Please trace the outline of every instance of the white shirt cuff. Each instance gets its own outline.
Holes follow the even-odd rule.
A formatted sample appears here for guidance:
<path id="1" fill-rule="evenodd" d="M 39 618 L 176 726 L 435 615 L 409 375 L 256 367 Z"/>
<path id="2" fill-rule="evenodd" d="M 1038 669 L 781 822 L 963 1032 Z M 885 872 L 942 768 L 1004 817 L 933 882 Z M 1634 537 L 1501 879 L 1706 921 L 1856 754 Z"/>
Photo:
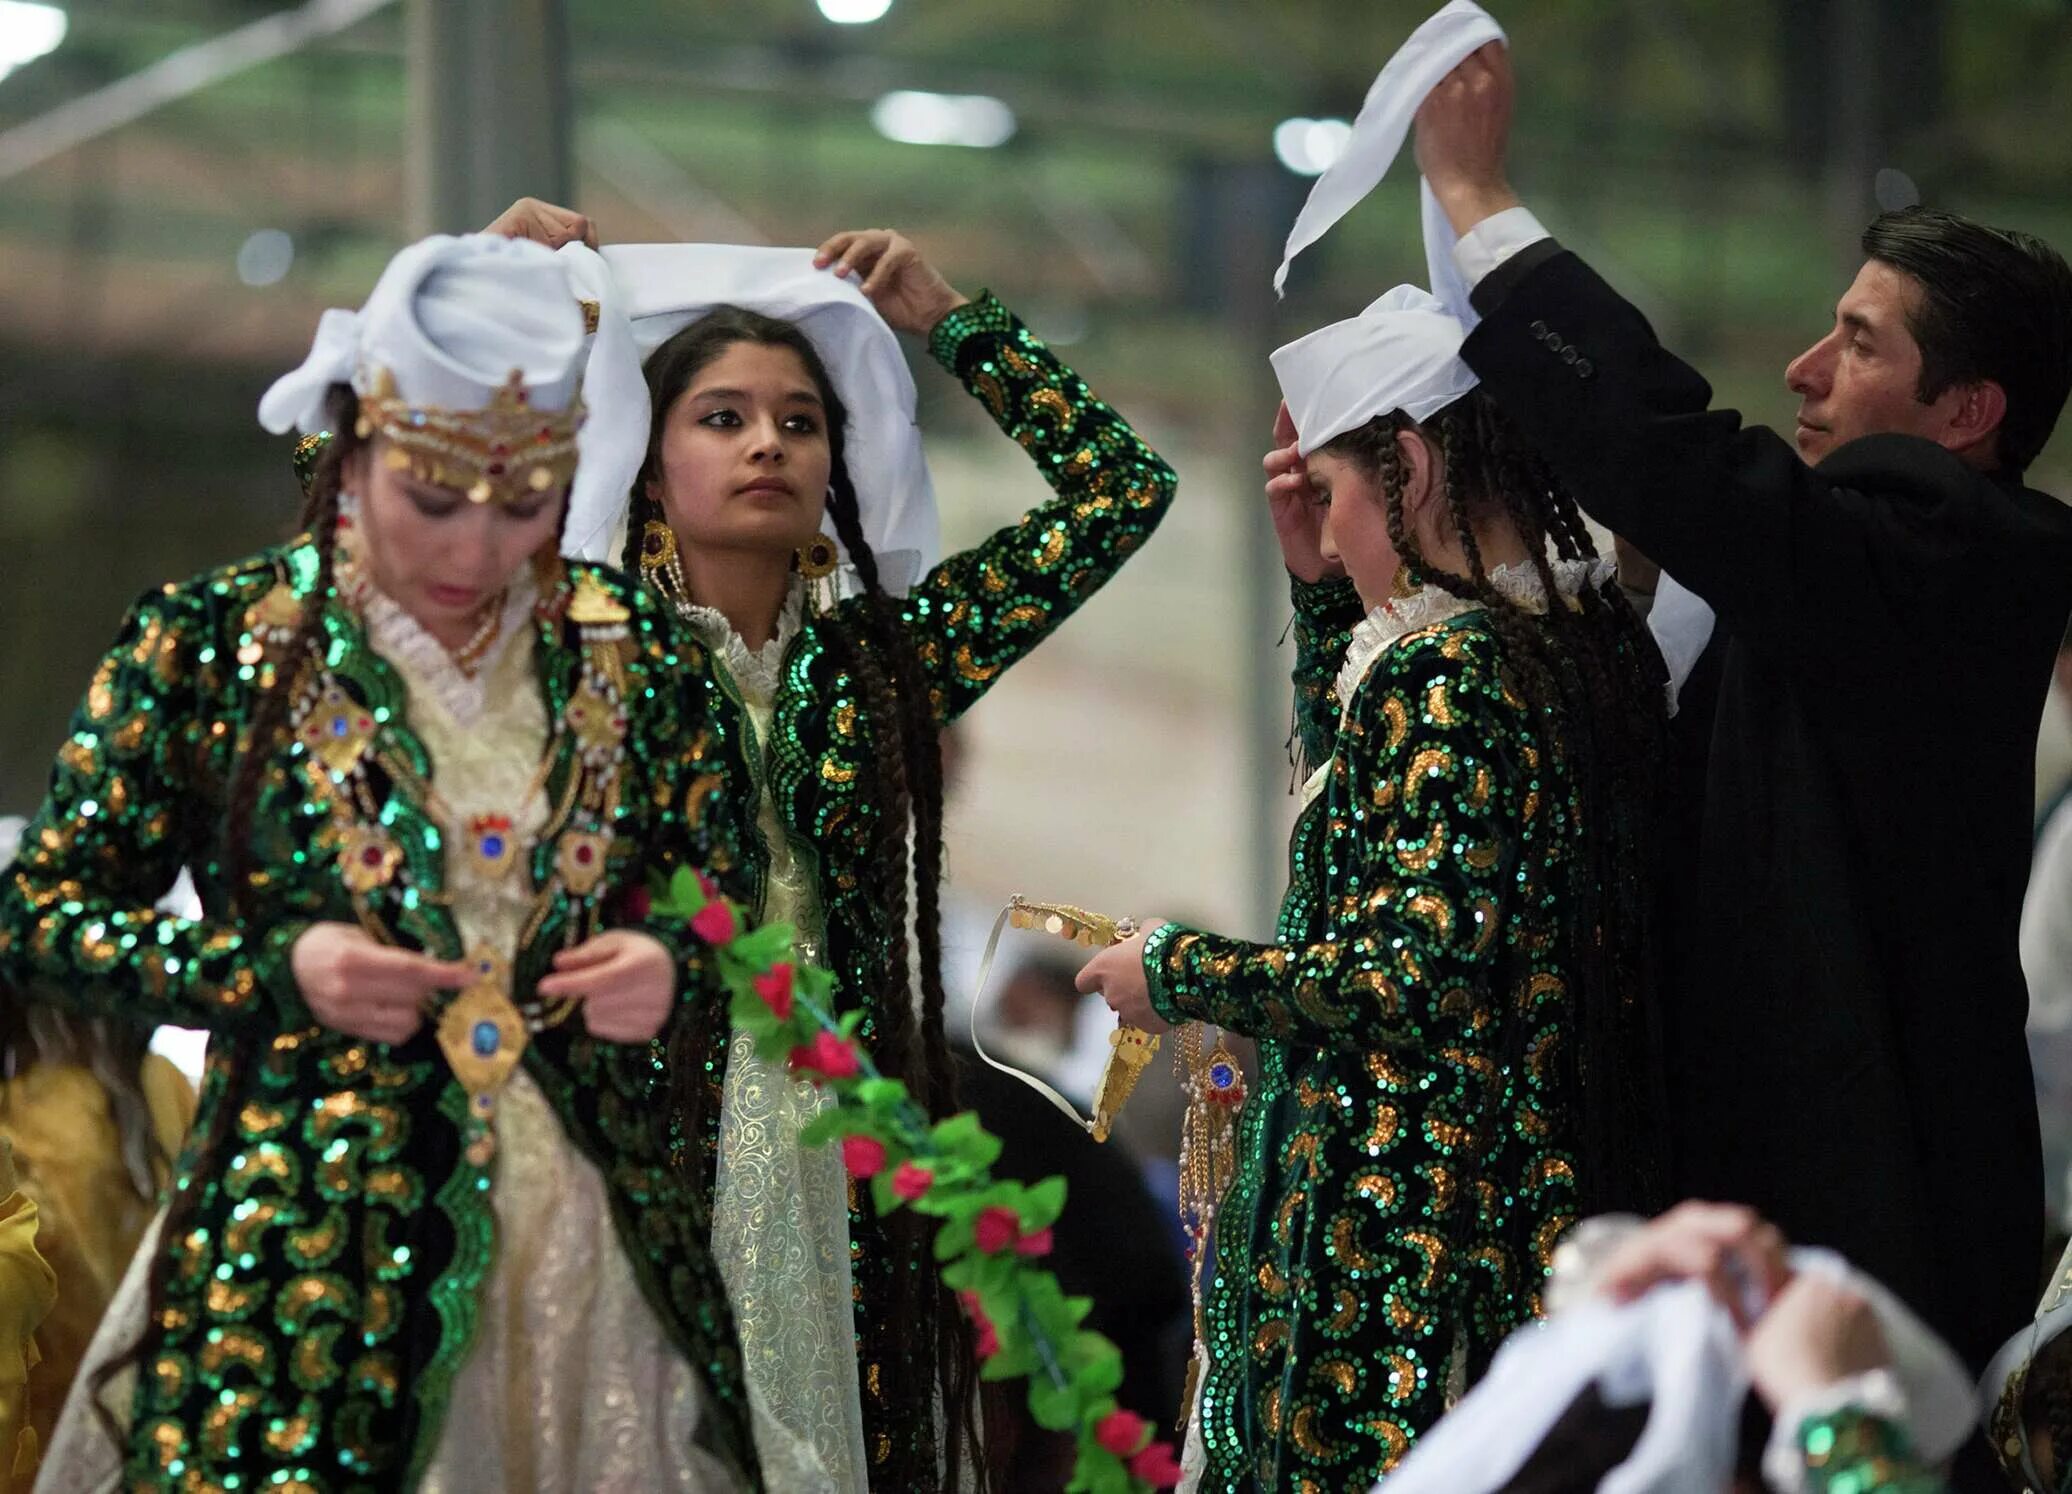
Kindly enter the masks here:
<path id="1" fill-rule="evenodd" d="M 1521 205 L 1497 213 L 1477 224 L 1457 242 L 1453 249 L 1454 262 L 1470 289 L 1518 252 L 1551 235 L 1530 210 Z"/>

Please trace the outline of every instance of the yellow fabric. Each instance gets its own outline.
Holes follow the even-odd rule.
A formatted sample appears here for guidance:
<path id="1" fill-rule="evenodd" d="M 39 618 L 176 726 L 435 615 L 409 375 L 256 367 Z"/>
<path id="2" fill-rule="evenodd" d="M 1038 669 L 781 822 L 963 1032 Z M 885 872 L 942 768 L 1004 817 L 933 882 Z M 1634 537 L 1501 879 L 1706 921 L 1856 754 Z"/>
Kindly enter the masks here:
<path id="1" fill-rule="evenodd" d="M 33 1433 L 48 1447 L 58 1414 L 97 1328 L 156 1207 L 156 1199 L 140 1195 L 122 1157 L 120 1135 L 106 1089 L 87 1067 L 44 1063 L 0 1084 L 0 1135 L 13 1143 L 22 1191 L 40 1213 L 39 1251 L 61 1286 L 38 1335 L 42 1358 L 29 1375 Z M 146 1056 L 138 1075 L 158 1143 L 167 1156 L 177 1155 L 194 1112 L 194 1093 L 185 1076 L 160 1055 Z"/>
<path id="2" fill-rule="evenodd" d="M 4 1140 L 0 1138 L 0 1494 L 28 1489 L 34 1478 L 39 1438 L 32 1420 L 33 1402 L 30 1376 L 39 1359 L 36 1333 L 57 1298 L 55 1273 L 37 1251 L 38 1211 L 35 1203 L 18 1188 L 12 1158 Z"/>

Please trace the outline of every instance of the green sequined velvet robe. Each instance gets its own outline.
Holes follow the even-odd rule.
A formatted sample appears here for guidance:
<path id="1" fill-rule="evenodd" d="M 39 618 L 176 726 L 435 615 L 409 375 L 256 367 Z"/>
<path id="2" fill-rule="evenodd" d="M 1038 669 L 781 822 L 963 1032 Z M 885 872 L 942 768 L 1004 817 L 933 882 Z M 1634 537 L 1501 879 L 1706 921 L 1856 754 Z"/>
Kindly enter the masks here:
<path id="1" fill-rule="evenodd" d="M 1563 1144 L 1575 1104 L 1555 1055 L 1567 1040 L 1568 1007 L 1556 892 L 1578 809 L 1558 750 L 1503 681 L 1502 645 L 1473 611 L 1415 630 L 1384 648 L 1341 716 L 1331 683 L 1361 612 L 1349 582 L 1296 585 L 1298 734 L 1327 777 L 1293 830 L 1290 879 L 1273 944 L 1254 944 L 1170 924 L 1154 931 L 1143 956 L 1154 1005 L 1171 1020 L 1210 1020 L 1258 1039 L 1261 1071 L 1241 1125 L 1238 1173 L 1219 1214 L 1200 1420 L 1209 1466 L 1203 1489 L 1366 1490 L 1442 1412 L 1456 1355 L 1472 1378 L 1510 1330 L 1535 1312 L 1553 1245 L 1575 1214 L 1574 1164 Z"/>
<path id="2" fill-rule="evenodd" d="M 263 670 L 238 662 L 250 608 L 283 576 L 308 593 L 316 556 L 307 545 L 275 550 L 140 600 L 95 675 L 0 898 L 0 999 L 39 999 L 146 1023 L 207 1028 L 213 1034 L 196 1127 L 181 1164 L 158 1264 L 164 1304 L 143 1346 L 127 1473 L 131 1487 L 390 1491 L 411 1486 L 435 1447 L 450 1385 L 471 1344 L 479 1289 L 496 1251 L 490 1170 L 464 1158 L 466 1101 L 428 1027 L 401 1047 L 360 1041 L 315 1026 L 287 965 L 291 946 L 312 921 L 355 922 L 328 816 L 306 791 L 299 743 L 272 748 L 253 825 L 252 863 L 263 875 L 249 919 L 233 919 L 225 875 L 224 802 Z M 713 1449 L 747 1470 L 754 1465 L 731 1316 L 706 1244 L 705 1197 L 672 1165 L 660 1076 L 649 1047 L 593 1041 L 577 1019 L 537 1034 L 522 1062 L 607 1188 L 619 1239 L 663 1332 L 703 1375 Z M 721 787 L 747 770 L 700 645 L 609 570 L 588 571 L 631 614 L 625 755 L 609 870 L 592 897 L 668 945 L 679 958 L 679 1016 L 723 999 L 701 946 L 680 927 L 626 914 L 620 895 L 654 869 L 735 865 L 736 814 Z M 404 875 L 374 895 L 372 910 L 398 943 L 450 960 L 464 954 L 441 896 L 445 847 L 424 806 L 377 768 L 371 785 L 404 858 Z M 326 609 L 333 674 L 382 724 L 380 741 L 411 773 L 436 778 L 406 722 L 401 683 L 343 607 Z M 535 612 L 537 670 L 550 720 L 579 685 L 581 657 L 563 580 Z M 564 890 L 513 963 L 514 995 L 525 1001 L 579 908 Z M 152 911 L 183 865 L 191 869 L 206 914 L 192 922 Z M 547 790 L 557 797 L 572 771 L 574 743 L 561 737 Z M 534 886 L 551 878 L 556 846 L 546 840 L 532 854 Z"/>
<path id="3" fill-rule="evenodd" d="M 1012 664 L 1037 646 L 1141 546 L 1170 505 L 1176 479 L 1168 465 L 998 301 L 987 294 L 948 315 L 931 336 L 931 351 L 1028 453 L 1056 496 L 986 541 L 941 563 L 904 599 L 903 618 L 924 669 L 938 725 L 954 722 Z M 844 627 L 848 603 L 805 623 L 786 652 L 773 715 L 768 784 L 802 865 L 812 874 L 825 923 L 822 958 L 835 974 L 841 1009 L 866 1008 L 865 1043 L 876 1037 L 875 997 L 894 937 L 866 874 L 885 795 L 873 748 L 878 728 L 857 685 L 830 650 L 829 630 Z M 922 1450 L 940 1443 L 934 1407 L 924 1398 L 891 1396 L 886 1366 L 914 1347 L 902 1324 L 888 1320 L 897 1266 L 866 1193 L 854 1189 L 850 1222 L 867 1455 L 875 1469 L 899 1447 Z M 724 1043 L 708 1059 L 714 1088 L 707 1153 L 715 1151 Z M 753 826 L 743 823 L 742 838 L 759 865 L 768 853 Z M 743 791 L 733 801 L 751 815 L 756 795 Z"/>

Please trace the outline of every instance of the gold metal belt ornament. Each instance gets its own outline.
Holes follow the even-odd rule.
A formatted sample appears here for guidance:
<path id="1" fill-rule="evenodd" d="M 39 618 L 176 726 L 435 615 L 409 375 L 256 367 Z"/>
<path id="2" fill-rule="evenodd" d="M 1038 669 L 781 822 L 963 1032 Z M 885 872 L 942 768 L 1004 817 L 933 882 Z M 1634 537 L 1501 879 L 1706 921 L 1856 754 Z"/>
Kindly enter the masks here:
<path id="1" fill-rule="evenodd" d="M 1113 1123 L 1161 1044 L 1158 1034 L 1120 1022 L 1110 1038 L 1111 1053 L 1095 1095 L 1093 1117 L 1083 1116 L 1072 1102 L 1040 1078 L 995 1059 L 985 1052 L 978 1034 L 979 997 L 985 992 L 1001 936 L 1007 926 L 1044 931 L 1090 948 L 1104 948 L 1133 936 L 1137 930 L 1133 919 L 1116 920 L 1066 904 L 1039 902 L 1016 894 L 996 920 L 983 956 L 971 1011 L 969 1036 L 974 1050 L 983 1062 L 1028 1084 L 1101 1143 L 1108 1140 Z"/>

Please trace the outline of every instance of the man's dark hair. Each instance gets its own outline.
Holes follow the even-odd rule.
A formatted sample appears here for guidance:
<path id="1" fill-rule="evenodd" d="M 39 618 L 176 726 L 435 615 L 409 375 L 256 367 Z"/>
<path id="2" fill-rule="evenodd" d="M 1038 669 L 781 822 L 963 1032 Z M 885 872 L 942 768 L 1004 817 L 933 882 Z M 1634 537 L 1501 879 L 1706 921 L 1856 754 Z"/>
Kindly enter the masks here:
<path id="1" fill-rule="evenodd" d="M 1907 320 L 1923 359 L 1916 397 L 1926 403 L 1953 386 L 1992 380 L 2006 392 L 2006 411 L 1998 435 L 1998 465 L 2007 476 L 2020 477 L 2044 446 L 2072 387 L 2072 270 L 2057 252 L 2034 235 L 1989 227 L 1946 212 L 1914 207 L 1879 215 L 1861 237 L 1865 255 L 1910 275 L 1924 291 Z"/>

